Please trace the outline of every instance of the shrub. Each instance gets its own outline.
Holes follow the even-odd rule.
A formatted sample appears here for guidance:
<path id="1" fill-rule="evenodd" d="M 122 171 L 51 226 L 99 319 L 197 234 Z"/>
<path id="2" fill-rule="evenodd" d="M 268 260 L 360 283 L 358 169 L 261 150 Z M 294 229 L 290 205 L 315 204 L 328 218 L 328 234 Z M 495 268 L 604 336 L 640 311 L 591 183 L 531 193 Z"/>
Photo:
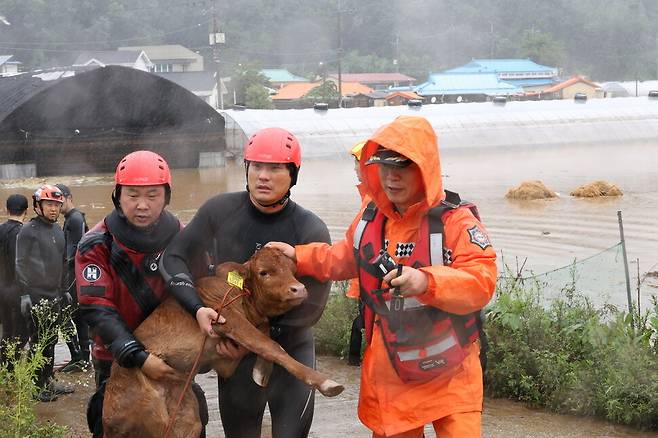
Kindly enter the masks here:
<path id="1" fill-rule="evenodd" d="M 317 353 L 334 355 L 342 358 L 346 356 L 348 351 L 352 323 L 358 312 L 358 301 L 345 296 L 348 282 L 334 282 L 332 288 L 331 292 L 322 317 L 314 328 Z"/>
<path id="2" fill-rule="evenodd" d="M 60 313 L 55 312 L 50 304 L 46 301 L 42 301 L 33 307 L 33 316 L 38 321 L 39 331 L 39 342 L 31 346 L 29 351 L 19 350 L 17 342 L 10 342 L 2 346 L 5 350 L 7 360 L 0 365 L 0 436 L 4 437 L 25 438 L 53 438 L 66 437 L 67 428 L 53 424 L 43 424 L 37 421 L 35 411 L 36 402 L 35 396 L 39 390 L 36 385 L 34 379 L 36 373 L 47 361 L 43 354 L 45 348 L 52 340 L 58 336 L 61 321 L 70 316 L 70 309 L 66 308 Z"/>

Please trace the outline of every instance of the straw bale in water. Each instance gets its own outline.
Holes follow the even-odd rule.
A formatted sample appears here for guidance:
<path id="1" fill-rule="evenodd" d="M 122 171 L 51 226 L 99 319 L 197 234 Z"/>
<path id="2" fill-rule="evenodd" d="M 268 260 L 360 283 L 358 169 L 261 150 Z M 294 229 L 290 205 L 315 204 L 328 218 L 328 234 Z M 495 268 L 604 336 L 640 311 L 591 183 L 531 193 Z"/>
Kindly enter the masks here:
<path id="1" fill-rule="evenodd" d="M 615 185 L 605 181 L 595 181 L 581 186 L 571 192 L 570 195 L 577 197 L 588 197 L 590 198 L 595 197 L 618 196 L 622 196 L 623 194 L 619 188 Z"/>
<path id="2" fill-rule="evenodd" d="M 548 199 L 557 197 L 556 193 L 545 186 L 543 182 L 536 180 L 538 181 L 528 181 L 524 182 L 518 187 L 509 189 L 506 195 L 506 197 L 510 199 L 525 200 Z"/>

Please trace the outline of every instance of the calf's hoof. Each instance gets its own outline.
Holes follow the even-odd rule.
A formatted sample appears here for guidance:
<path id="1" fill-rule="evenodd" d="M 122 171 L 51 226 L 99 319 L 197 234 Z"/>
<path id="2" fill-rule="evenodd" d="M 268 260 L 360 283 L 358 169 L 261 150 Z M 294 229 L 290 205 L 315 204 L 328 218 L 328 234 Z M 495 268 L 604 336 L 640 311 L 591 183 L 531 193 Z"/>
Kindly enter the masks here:
<path id="1" fill-rule="evenodd" d="M 343 392 L 344 386 L 332 380 L 327 379 L 317 388 L 324 396 L 329 397 L 334 397 L 338 395 Z"/>

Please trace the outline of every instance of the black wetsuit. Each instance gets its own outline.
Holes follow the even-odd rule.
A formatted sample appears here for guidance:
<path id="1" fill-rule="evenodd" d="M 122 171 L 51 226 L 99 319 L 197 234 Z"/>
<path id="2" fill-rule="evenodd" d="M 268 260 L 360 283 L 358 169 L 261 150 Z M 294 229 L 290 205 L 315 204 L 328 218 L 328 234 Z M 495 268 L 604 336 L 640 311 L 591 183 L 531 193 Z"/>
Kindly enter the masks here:
<path id="1" fill-rule="evenodd" d="M 72 322 L 75 327 L 77 338 L 69 340 L 69 348 L 72 361 L 81 360 L 88 361 L 90 358 L 90 349 L 89 330 L 88 326 L 84 321 L 78 308 L 78 304 L 75 277 L 75 256 L 79 242 L 88 229 L 84 213 L 74 208 L 65 214 L 65 219 L 63 227 L 65 242 L 64 291 L 69 293 L 73 302 Z M 65 325 L 68 325 L 70 330 L 71 321 L 67 321 Z M 77 354 L 77 358 L 73 356 Z"/>
<path id="2" fill-rule="evenodd" d="M 173 278 L 191 278 L 188 263 L 199 251 L 208 250 L 216 265 L 227 261 L 244 262 L 258 249 L 269 241 L 282 241 L 293 245 L 319 241 L 330 243 L 329 233 L 325 224 L 315 215 L 290 200 L 281 211 L 271 214 L 262 213 L 254 207 L 246 191 L 218 195 L 207 201 L 199 210 L 189 225 L 176 236 L 163 255 L 161 272 L 167 281 Z M 222 422 L 227 438 L 245 438 L 260 437 L 262 419 L 265 406 L 268 402 L 272 420 L 273 438 L 295 438 L 307 436 L 312 422 L 314 402 L 314 391 L 276 364 L 267 388 L 261 388 L 252 381 L 252 369 L 255 357 L 251 353 L 241 362 L 233 377 L 219 380 L 219 403 Z M 281 316 L 271 320 L 271 336 L 295 359 L 311 367 L 315 367 L 315 353 L 313 336 L 310 328 L 321 316 L 330 290 L 331 282 L 321 283 L 309 277 L 300 278 L 308 290 L 308 299 L 301 305 Z M 191 288 L 186 285 L 170 289 L 174 295 L 190 295 Z M 188 307 L 189 312 L 201 305 L 199 301 L 196 305 Z"/>
<path id="3" fill-rule="evenodd" d="M 2 347 L 6 341 L 13 339 L 18 339 L 20 347 L 25 344 L 29 335 L 25 321 L 20 312 L 20 291 L 15 274 L 16 244 L 16 238 L 23 224 L 19 221 L 11 219 L 0 225 L 0 318 L 2 322 Z M 0 345 L 0 364 L 5 361 L 4 350 Z"/>
<path id="4" fill-rule="evenodd" d="M 60 303 L 65 242 L 63 232 L 58 224 L 49 222 L 37 215 L 24 225 L 18 234 L 16 248 L 16 275 L 22 295 L 29 295 L 34 305 L 43 300 L 48 300 L 54 312 L 59 312 Z M 42 388 L 46 387 L 53 374 L 54 350 L 57 340 L 56 336 L 45 348 L 43 354 L 48 360 L 45 366 L 39 370 L 37 378 L 37 385 Z M 31 336 L 36 343 L 38 334 L 37 321 L 29 324 Z"/>

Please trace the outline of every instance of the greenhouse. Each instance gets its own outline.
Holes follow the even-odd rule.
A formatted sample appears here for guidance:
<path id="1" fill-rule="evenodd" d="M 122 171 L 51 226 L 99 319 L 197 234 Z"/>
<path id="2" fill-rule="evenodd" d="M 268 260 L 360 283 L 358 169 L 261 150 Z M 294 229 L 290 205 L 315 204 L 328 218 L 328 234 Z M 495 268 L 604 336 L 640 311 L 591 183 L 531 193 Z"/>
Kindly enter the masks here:
<path id="1" fill-rule="evenodd" d="M 522 101 L 429 105 L 418 107 L 398 106 L 319 110 L 312 109 L 292 110 L 229 110 L 222 112 L 226 122 L 226 139 L 228 152 L 240 157 L 245 140 L 258 129 L 275 126 L 288 129 L 300 138 L 305 158 L 343 157 L 353 144 L 372 135 L 375 129 L 401 115 L 413 115 L 425 117 L 431 122 L 438 134 L 441 148 L 542 147 L 575 144 L 654 142 L 658 139 L 658 99 L 647 97 L 630 97 L 610 99 L 533 101 Z"/>

